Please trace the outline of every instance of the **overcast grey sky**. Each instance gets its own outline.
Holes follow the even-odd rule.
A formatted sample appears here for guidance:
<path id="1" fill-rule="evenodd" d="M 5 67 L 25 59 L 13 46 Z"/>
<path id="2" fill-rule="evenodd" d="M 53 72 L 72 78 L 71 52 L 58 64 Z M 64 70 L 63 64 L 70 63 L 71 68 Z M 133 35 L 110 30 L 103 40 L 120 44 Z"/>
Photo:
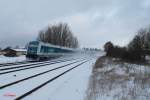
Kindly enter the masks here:
<path id="1" fill-rule="evenodd" d="M 133 37 L 136 31 L 140 28 L 146 26 L 150 24 L 150 0 L 0 0 L 0 47 L 5 47 L 9 45 L 13 46 L 17 45 L 24 46 L 27 42 L 36 38 L 39 31 L 44 28 L 51 24 L 54 24 L 60 22 L 64 22 L 68 23 L 71 29 L 78 38 L 80 42 L 81 47 L 102 47 L 106 41 L 111 41 L 115 44 L 121 45 L 122 46 L 127 44 L 129 40 Z"/>

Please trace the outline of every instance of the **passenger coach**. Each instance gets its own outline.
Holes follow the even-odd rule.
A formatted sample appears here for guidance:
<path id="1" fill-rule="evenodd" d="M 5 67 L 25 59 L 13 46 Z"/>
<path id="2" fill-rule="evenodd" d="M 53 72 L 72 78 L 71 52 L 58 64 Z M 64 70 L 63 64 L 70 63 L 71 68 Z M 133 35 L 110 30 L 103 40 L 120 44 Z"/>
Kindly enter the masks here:
<path id="1" fill-rule="evenodd" d="M 27 59 L 32 60 L 39 60 L 51 58 L 57 57 L 61 56 L 65 54 L 73 53 L 75 50 L 71 48 L 69 48 L 53 45 L 48 43 L 44 43 L 39 41 L 33 41 L 29 42 L 27 50 L 27 56 L 26 54 Z"/>

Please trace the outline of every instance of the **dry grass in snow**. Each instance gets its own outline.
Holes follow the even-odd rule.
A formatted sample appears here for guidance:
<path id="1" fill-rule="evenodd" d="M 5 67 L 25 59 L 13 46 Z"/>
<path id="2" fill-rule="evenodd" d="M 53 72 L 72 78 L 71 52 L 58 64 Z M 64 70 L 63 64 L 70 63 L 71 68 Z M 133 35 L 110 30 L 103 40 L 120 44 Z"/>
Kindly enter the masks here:
<path id="1" fill-rule="evenodd" d="M 102 57 L 98 59 L 94 67 L 93 68 L 92 74 L 89 81 L 89 86 L 87 90 L 87 95 L 85 98 L 85 100 L 150 100 L 150 66 L 148 65 L 144 65 L 132 64 L 116 60 L 117 59 L 105 57 Z"/>

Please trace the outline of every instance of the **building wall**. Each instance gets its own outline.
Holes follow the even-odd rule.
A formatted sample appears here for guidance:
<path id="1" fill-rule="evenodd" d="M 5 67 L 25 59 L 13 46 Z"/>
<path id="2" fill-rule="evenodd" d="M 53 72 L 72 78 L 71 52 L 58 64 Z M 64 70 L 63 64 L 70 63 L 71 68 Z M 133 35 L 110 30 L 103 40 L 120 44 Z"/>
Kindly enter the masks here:
<path id="1" fill-rule="evenodd" d="M 16 56 L 25 55 L 26 53 L 26 51 L 24 51 L 18 50 L 18 51 L 14 49 L 9 48 L 2 50 L 0 53 L 1 54 L 7 56 L 12 56 L 10 57 Z"/>

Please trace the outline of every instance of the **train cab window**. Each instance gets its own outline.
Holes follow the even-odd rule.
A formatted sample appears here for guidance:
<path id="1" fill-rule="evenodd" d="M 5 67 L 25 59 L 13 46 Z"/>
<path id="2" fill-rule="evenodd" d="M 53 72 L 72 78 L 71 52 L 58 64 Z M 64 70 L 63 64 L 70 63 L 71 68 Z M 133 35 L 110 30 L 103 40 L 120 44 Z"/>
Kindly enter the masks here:
<path id="1" fill-rule="evenodd" d="M 33 46 L 29 47 L 28 48 L 28 52 L 32 53 L 36 53 L 37 51 L 37 47 L 31 47 Z"/>

